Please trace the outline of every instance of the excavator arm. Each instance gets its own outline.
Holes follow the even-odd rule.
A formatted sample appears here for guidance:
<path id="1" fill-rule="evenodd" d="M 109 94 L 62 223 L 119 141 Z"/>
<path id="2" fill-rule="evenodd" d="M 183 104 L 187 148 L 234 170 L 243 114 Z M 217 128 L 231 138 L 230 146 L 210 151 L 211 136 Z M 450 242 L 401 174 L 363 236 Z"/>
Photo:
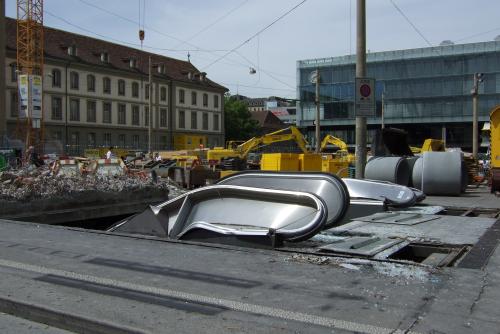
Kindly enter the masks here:
<path id="1" fill-rule="evenodd" d="M 320 148 L 320 152 L 323 152 L 326 148 L 328 144 L 338 146 L 339 150 L 346 151 L 348 150 L 347 144 L 342 140 L 339 138 L 335 137 L 331 135 L 326 135 L 322 141 L 321 144 Z"/>

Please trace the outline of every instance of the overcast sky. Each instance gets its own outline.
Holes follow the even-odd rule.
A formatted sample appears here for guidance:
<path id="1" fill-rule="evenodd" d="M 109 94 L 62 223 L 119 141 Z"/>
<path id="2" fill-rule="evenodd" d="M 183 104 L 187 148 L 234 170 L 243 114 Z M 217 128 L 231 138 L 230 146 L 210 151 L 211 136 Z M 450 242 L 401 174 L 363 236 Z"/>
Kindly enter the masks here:
<path id="1" fill-rule="evenodd" d="M 146 36 L 143 49 L 186 60 L 189 51 L 192 63 L 199 69 L 207 72 L 211 79 L 228 87 L 231 92 L 253 97 L 280 96 L 295 98 L 296 74 L 296 60 L 347 55 L 355 52 L 355 28 L 356 0 L 308 0 L 270 27 L 221 60 L 223 55 L 239 46 L 303 0 L 44 0 L 44 25 L 112 41 L 138 46 L 139 20 L 145 25 Z M 500 11 L 500 0 L 392 0 L 416 27 L 424 37 L 418 33 L 395 7 L 390 0 L 367 0 L 367 49 L 371 52 L 422 47 L 433 45 L 437 45 L 444 40 L 465 43 L 493 40 L 500 32 L 500 23 L 497 18 Z M 6 16 L 16 17 L 15 0 L 7 0 Z M 258 71 L 252 76 L 249 72 L 250 66 Z"/>

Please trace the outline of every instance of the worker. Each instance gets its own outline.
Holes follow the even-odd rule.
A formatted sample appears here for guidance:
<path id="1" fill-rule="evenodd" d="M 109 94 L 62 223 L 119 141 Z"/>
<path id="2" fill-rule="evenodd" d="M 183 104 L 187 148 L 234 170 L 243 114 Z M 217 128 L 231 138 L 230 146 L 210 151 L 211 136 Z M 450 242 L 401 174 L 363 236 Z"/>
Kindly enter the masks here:
<path id="1" fill-rule="evenodd" d="M 162 160 L 161 155 L 160 157 L 158 152 L 156 152 L 155 155 L 154 160 L 157 161 L 161 161 Z"/>
<path id="2" fill-rule="evenodd" d="M 111 159 L 113 155 L 112 151 L 112 147 L 109 147 L 109 149 L 107 153 L 106 154 L 106 159 Z"/>

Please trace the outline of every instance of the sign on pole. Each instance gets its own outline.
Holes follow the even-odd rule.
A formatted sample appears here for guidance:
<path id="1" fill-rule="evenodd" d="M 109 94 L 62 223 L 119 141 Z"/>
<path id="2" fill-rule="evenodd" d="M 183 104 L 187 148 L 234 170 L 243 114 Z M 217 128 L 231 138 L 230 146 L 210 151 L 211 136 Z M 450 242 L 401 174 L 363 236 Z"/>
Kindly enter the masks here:
<path id="1" fill-rule="evenodd" d="M 40 128 L 42 116 L 42 77 L 39 75 L 31 75 L 30 78 L 31 92 L 30 90 L 31 104 L 31 108 L 32 128 Z"/>
<path id="2" fill-rule="evenodd" d="M 356 87 L 355 92 L 355 112 L 356 116 L 375 116 L 376 107 L 375 86 L 375 79 L 371 78 L 357 78 L 355 83 Z"/>
<path id="3" fill-rule="evenodd" d="M 23 119 L 29 117 L 28 111 L 29 97 L 29 79 L 28 75 L 18 75 L 18 79 L 19 99 L 19 118 Z"/>

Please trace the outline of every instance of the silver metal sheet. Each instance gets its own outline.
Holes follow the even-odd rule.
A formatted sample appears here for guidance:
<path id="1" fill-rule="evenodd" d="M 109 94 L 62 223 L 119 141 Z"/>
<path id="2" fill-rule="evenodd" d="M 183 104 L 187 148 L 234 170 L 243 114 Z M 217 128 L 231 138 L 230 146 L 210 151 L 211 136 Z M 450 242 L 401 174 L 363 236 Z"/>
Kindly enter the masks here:
<path id="1" fill-rule="evenodd" d="M 399 239 L 395 239 L 375 237 L 348 237 L 344 239 L 336 241 L 332 243 L 320 247 L 318 248 L 324 251 L 356 255 L 360 255 L 370 257 L 375 255 L 381 252 L 386 249 L 402 242 L 403 240 Z"/>
<path id="2" fill-rule="evenodd" d="M 407 207 L 414 205 L 417 201 L 417 197 L 414 191 L 408 187 L 388 182 L 373 180 L 363 180 L 348 178 L 342 178 L 347 187 L 351 198 L 373 199 L 383 201 L 392 206 Z"/>
<path id="3" fill-rule="evenodd" d="M 348 223 L 352 220 L 362 217 L 368 216 L 377 213 L 385 212 L 388 209 L 384 202 L 379 200 L 357 199 L 352 198 L 347 212 L 342 221 L 338 226 Z"/>
<path id="4" fill-rule="evenodd" d="M 343 220 L 349 205 L 349 193 L 346 186 L 339 177 L 330 174 L 322 173 L 307 173 L 252 171 L 244 171 L 227 177 L 220 180 L 217 184 L 224 185 L 233 185 L 254 187 L 270 189 L 276 189 L 306 192 L 312 193 L 323 199 L 327 206 L 328 210 L 328 218 L 324 228 L 330 228 L 339 225 Z"/>

